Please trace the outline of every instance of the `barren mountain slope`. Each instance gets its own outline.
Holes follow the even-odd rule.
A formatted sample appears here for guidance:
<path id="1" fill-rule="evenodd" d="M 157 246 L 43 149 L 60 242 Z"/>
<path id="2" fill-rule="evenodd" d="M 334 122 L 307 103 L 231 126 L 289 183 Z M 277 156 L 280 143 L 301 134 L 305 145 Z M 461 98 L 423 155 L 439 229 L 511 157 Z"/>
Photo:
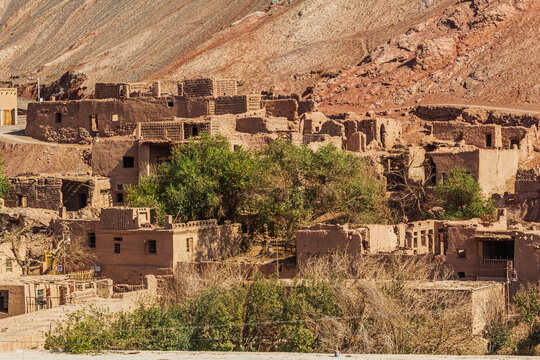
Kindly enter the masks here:
<path id="1" fill-rule="evenodd" d="M 159 71 L 167 64 L 183 56 L 186 52 L 200 44 L 229 24 L 255 11 L 262 10 L 267 6 L 269 0 L 131 0 L 127 1 L 109 0 L 0 0 L 0 78 L 6 78 L 12 75 L 29 75 L 39 70 L 41 76 L 50 81 L 57 79 L 67 70 L 77 70 L 86 73 L 90 84 L 96 81 L 137 81 L 151 73 Z"/>
<path id="2" fill-rule="evenodd" d="M 314 99 L 324 102 L 326 109 L 330 111 L 342 111 L 352 108 L 383 108 L 424 103 L 475 104 L 540 110 L 540 2 L 536 0 L 474 0 L 460 2 L 438 15 L 413 27 L 403 34 L 376 48 L 362 63 L 343 72 L 334 78 L 321 81 L 314 90 Z"/>
<path id="3" fill-rule="evenodd" d="M 246 80 L 247 88 L 266 88 L 285 79 L 280 88 L 294 87 L 298 91 L 318 78 L 318 73 L 357 63 L 371 49 L 418 22 L 424 20 L 454 1 L 448 0 L 366 0 L 361 1 L 341 0 L 285 0 L 267 10 L 271 0 L 132 0 L 128 1 L 104 0 L 0 0 L 0 79 L 15 75 L 29 76 L 37 71 L 48 81 L 56 80 L 67 70 L 81 71 L 89 77 L 85 85 L 91 86 L 95 81 L 133 81 L 203 75 L 235 76 Z"/>

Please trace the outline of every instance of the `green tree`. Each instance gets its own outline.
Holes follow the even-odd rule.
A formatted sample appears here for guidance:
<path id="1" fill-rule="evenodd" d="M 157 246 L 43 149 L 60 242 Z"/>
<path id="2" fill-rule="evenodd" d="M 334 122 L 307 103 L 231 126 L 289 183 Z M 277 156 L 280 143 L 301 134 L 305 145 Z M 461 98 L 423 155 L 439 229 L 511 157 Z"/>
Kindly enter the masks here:
<path id="1" fill-rule="evenodd" d="M 0 155 L 0 198 L 5 198 L 8 194 L 11 189 L 11 184 L 8 177 L 4 175 L 5 164 L 3 158 L 4 157 Z"/>
<path id="2" fill-rule="evenodd" d="M 454 167 L 446 174 L 444 179 L 436 185 L 434 189 L 437 200 L 444 210 L 440 217 L 447 219 L 467 219 L 481 217 L 493 218 L 495 207 L 493 201 L 489 200 L 485 201 L 482 196 L 480 186 L 474 178 L 462 168 Z"/>
<path id="3" fill-rule="evenodd" d="M 198 141 L 192 140 L 187 144 L 176 146 L 172 151 L 171 161 L 161 164 L 154 175 L 142 180 L 138 186 L 129 188 L 127 200 L 131 206 L 158 206 L 163 213 L 171 214 L 181 221 L 215 218 L 219 220 L 237 218 L 246 189 L 252 185 L 252 180 L 257 169 L 257 164 L 252 154 L 242 149 L 232 150 L 229 142 L 223 137 L 219 136 L 214 138 L 205 135 Z"/>

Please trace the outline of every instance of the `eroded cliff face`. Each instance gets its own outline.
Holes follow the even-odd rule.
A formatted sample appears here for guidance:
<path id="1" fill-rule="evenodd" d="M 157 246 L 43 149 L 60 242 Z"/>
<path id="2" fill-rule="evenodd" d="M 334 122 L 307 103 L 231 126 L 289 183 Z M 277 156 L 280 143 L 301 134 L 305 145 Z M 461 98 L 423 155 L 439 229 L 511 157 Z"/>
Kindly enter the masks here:
<path id="1" fill-rule="evenodd" d="M 540 101 L 540 3 L 535 0 L 474 0 L 461 2 L 449 7 L 439 14 L 415 26 L 372 51 L 369 56 L 356 66 L 350 68 L 333 78 L 321 81 L 314 90 L 313 99 L 324 102 L 327 109 L 341 109 L 349 107 L 374 108 L 383 108 L 424 103 L 477 104 L 505 107 L 538 109 Z"/>

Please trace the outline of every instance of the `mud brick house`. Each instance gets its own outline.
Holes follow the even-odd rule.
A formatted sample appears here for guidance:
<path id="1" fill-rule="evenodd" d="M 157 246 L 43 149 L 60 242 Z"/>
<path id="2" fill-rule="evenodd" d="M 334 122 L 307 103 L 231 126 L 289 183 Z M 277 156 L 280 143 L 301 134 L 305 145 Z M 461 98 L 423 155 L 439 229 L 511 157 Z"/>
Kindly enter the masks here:
<path id="1" fill-rule="evenodd" d="M 51 175 L 33 176 L 21 176 L 10 179 L 12 187 L 8 195 L 5 200 L 5 206 L 10 207 L 22 207 L 39 208 L 53 210 L 59 210 L 64 208 L 68 211 L 77 211 L 89 205 L 100 208 L 112 205 L 109 178 L 81 175 L 51 174 Z"/>
<path id="2" fill-rule="evenodd" d="M 166 121 L 175 117 L 184 118 L 193 118 L 210 115 L 241 114 L 261 110 L 261 94 L 236 95 L 236 82 L 232 83 L 227 79 L 224 84 L 217 80 L 205 79 L 210 82 L 197 82 L 202 79 L 195 79 L 187 88 L 177 95 L 162 96 L 155 83 L 149 95 L 132 97 L 123 95 L 132 90 L 132 86 L 128 84 L 101 84 L 97 89 L 97 100 L 60 101 L 33 103 L 29 104 L 25 134 L 45 141 L 90 143 L 93 137 L 128 136 L 133 134 L 138 122 Z"/>
<path id="3" fill-rule="evenodd" d="M 496 194 L 514 193 L 515 189 L 515 178 L 518 170 L 519 154 L 518 149 L 483 149 L 472 147 L 466 147 L 462 148 L 441 148 L 427 154 L 433 163 L 432 173 L 436 174 L 436 181 L 442 181 L 446 173 L 454 167 L 461 167 L 471 174 L 480 185 L 484 196 L 489 196 Z"/>
<path id="4" fill-rule="evenodd" d="M 219 226 L 215 220 L 205 220 L 182 223 L 174 223 L 171 215 L 167 217 L 165 226 L 161 227 L 157 223 L 151 208 L 125 208 L 115 207 L 102 210 L 98 220 L 58 220 L 66 223 L 70 228 L 74 236 L 82 236 L 86 237 L 91 251 L 95 252 L 101 269 L 98 276 L 103 276 L 113 279 L 115 283 L 141 284 L 144 276 L 150 274 L 157 275 L 170 274 L 176 267 L 178 263 L 186 262 L 219 261 L 227 257 L 237 254 L 240 250 L 242 235 L 240 224 L 225 223 Z"/>
<path id="5" fill-rule="evenodd" d="M 13 88 L 0 88 L 0 126 L 9 125 L 13 125 L 17 124 L 17 89 Z"/>
<path id="6" fill-rule="evenodd" d="M 48 275 L 19 277 L 6 279 L 0 279 L 0 319 L 13 316 L 31 313 L 60 306 L 71 302 L 76 299 L 80 299 L 97 295 L 108 292 L 100 290 L 100 284 L 93 278 L 93 272 L 89 271 L 83 277 L 76 276 L 81 274 L 67 275 Z"/>
<path id="7" fill-rule="evenodd" d="M 6 243 L 4 244 L 0 244 L 0 280 L 18 277 L 22 275 L 22 270 L 18 263 L 15 260 L 13 253 L 11 249 L 11 244 Z"/>

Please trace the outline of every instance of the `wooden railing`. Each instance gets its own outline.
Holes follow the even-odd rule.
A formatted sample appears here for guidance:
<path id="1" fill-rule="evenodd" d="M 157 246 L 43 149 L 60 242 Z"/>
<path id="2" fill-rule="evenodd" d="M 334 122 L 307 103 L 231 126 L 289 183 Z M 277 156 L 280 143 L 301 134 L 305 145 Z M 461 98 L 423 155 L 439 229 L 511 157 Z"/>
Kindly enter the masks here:
<path id="1" fill-rule="evenodd" d="M 507 268 L 511 262 L 511 260 L 505 259 L 501 259 L 483 258 L 479 259 L 478 268 L 478 277 L 487 277 L 506 278 L 507 274 Z"/>
<path id="2" fill-rule="evenodd" d="M 66 275 L 67 280 L 84 281 L 90 281 L 94 279 L 95 277 L 95 271 L 93 270 L 85 270 L 87 271 L 82 271 L 70 273 Z"/>

